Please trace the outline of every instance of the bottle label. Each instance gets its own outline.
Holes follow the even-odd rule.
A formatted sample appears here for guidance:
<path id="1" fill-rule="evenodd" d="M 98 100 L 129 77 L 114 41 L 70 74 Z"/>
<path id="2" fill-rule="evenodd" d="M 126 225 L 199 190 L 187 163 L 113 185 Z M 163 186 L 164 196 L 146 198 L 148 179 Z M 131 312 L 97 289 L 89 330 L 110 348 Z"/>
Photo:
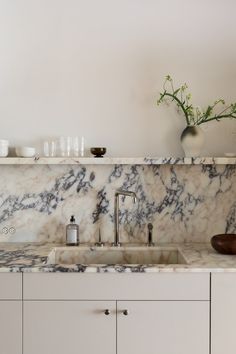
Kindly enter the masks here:
<path id="1" fill-rule="evenodd" d="M 77 243 L 78 239 L 77 241 L 77 232 L 76 228 L 75 230 L 71 229 L 73 230 L 68 230 L 67 235 L 67 244 L 73 244 Z"/>

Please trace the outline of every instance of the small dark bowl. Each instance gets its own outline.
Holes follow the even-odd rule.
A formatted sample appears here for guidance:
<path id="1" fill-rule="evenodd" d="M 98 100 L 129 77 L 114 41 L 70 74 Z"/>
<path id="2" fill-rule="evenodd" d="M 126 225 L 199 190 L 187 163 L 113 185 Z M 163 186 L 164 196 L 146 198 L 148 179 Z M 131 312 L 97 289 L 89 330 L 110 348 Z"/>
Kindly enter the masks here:
<path id="1" fill-rule="evenodd" d="M 98 158 L 104 157 L 102 156 L 105 155 L 107 150 L 105 147 L 92 147 L 90 150 L 93 155 Z"/>
<path id="2" fill-rule="evenodd" d="M 220 235 L 216 235 L 211 238 L 211 244 L 214 249 L 218 252 L 222 254 L 229 255 L 235 255 L 236 253 L 236 234 L 218 234 Z"/>

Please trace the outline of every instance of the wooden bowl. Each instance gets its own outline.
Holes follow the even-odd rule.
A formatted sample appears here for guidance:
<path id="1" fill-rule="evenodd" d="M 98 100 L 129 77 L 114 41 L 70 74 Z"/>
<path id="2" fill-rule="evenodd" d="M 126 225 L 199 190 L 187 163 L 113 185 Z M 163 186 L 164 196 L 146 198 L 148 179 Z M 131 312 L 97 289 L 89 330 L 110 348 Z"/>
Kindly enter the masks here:
<path id="1" fill-rule="evenodd" d="M 236 234 L 218 234 L 220 235 L 216 235 L 211 238 L 211 244 L 214 249 L 218 252 L 222 254 L 229 255 L 235 255 L 236 253 Z"/>
<path id="2" fill-rule="evenodd" d="M 106 152 L 106 148 L 104 147 L 91 147 L 90 152 L 91 150 L 91 152 L 95 157 L 99 158 L 103 157 L 104 154 L 105 156 Z"/>

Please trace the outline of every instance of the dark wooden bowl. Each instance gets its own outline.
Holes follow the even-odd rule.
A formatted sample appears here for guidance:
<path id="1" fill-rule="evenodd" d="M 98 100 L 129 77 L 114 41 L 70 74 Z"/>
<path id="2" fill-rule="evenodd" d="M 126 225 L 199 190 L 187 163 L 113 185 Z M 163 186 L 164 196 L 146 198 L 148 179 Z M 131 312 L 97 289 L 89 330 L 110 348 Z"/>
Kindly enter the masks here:
<path id="1" fill-rule="evenodd" d="M 106 153 L 106 148 L 104 147 L 91 147 L 90 152 L 91 150 L 91 152 L 94 156 L 99 158 L 100 156 L 100 158 L 104 156 L 103 155 L 107 154 Z"/>
<path id="2" fill-rule="evenodd" d="M 218 234 L 220 235 L 216 235 L 211 238 L 211 244 L 214 249 L 218 252 L 222 254 L 229 255 L 235 255 L 236 253 L 236 234 Z"/>

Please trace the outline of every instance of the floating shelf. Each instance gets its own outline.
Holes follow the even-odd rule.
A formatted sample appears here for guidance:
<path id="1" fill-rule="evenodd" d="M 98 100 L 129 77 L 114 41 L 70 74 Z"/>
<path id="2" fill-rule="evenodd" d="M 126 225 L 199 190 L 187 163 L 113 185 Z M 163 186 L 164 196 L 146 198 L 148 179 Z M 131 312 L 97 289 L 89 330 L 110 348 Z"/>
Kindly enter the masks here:
<path id="1" fill-rule="evenodd" d="M 111 157 L 97 158 L 91 157 L 69 158 L 64 158 L 60 157 L 50 158 L 41 157 L 33 158 L 27 158 L 10 157 L 6 158 L 0 158 L 0 165 L 225 165 L 229 164 L 232 165 L 236 164 L 236 157 L 205 157 L 189 158 L 167 157 L 125 157 L 121 158 L 117 157 Z"/>

